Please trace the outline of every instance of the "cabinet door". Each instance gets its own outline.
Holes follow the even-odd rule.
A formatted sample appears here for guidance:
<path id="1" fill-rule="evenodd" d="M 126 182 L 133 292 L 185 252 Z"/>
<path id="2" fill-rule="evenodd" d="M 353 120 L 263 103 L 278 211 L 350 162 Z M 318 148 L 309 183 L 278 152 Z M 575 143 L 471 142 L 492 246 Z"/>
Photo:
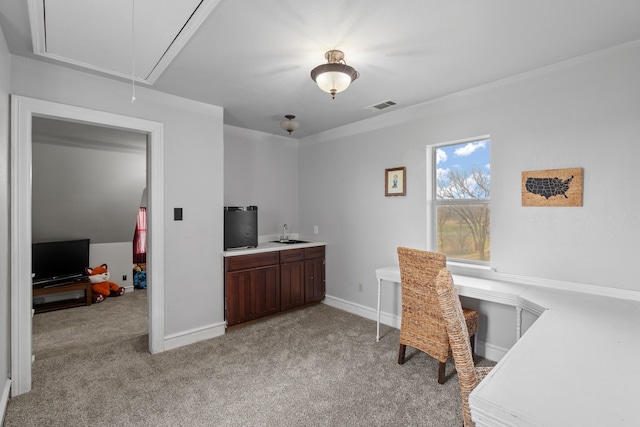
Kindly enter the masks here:
<path id="1" fill-rule="evenodd" d="M 316 259 L 305 260 L 305 303 L 320 301 L 325 297 L 325 279 L 324 258 L 316 258 Z"/>
<path id="2" fill-rule="evenodd" d="M 281 265 L 281 310 L 286 310 L 295 307 L 300 306 L 304 304 L 304 262 L 300 261 L 298 262 L 287 263 Z"/>
<path id="3" fill-rule="evenodd" d="M 226 300 L 225 304 L 227 325 L 230 326 L 254 319 L 254 293 L 253 289 L 254 279 L 254 270 L 246 270 L 244 271 L 232 272 L 226 274 Z"/>
<path id="4" fill-rule="evenodd" d="M 279 312 L 280 310 L 280 267 L 278 265 L 269 267 L 257 268 L 255 271 L 255 318 L 260 317 Z"/>

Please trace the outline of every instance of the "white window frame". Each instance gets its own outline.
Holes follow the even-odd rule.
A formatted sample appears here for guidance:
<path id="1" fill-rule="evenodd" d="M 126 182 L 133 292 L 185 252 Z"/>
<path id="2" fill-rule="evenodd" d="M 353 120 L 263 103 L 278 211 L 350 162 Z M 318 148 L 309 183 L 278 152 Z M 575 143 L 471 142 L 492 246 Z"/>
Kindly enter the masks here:
<path id="1" fill-rule="evenodd" d="M 426 211 L 427 250 L 434 252 L 438 252 L 437 239 L 437 219 L 436 221 L 437 203 L 436 190 L 437 184 L 436 173 L 437 169 L 436 160 L 436 150 L 440 147 L 468 143 L 486 139 L 491 140 L 490 134 L 427 145 L 426 148 L 426 199 L 427 213 Z M 462 266 L 470 266 L 490 269 L 489 262 L 456 259 L 453 263 Z M 458 204 L 477 204 L 479 201 L 472 199 L 466 200 L 459 200 L 454 203 Z M 452 264 L 448 259 L 447 263 Z"/>

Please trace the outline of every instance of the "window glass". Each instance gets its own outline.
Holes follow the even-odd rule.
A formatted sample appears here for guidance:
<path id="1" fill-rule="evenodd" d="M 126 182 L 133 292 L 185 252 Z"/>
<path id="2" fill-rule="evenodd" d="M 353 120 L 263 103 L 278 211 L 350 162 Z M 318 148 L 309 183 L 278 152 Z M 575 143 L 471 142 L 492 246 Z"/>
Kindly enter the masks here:
<path id="1" fill-rule="evenodd" d="M 434 166 L 432 178 L 435 185 L 432 209 L 436 242 L 433 243 L 439 252 L 446 254 L 449 259 L 470 262 L 488 263 L 490 259 L 490 140 L 487 138 L 433 147 Z"/>

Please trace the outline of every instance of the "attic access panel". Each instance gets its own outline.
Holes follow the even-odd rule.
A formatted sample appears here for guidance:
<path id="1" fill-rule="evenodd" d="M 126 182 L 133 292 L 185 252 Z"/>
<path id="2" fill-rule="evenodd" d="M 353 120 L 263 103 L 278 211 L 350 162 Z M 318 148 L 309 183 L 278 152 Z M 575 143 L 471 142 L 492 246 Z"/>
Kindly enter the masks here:
<path id="1" fill-rule="evenodd" d="M 135 80 L 152 85 L 221 0 L 120 0 L 98 1 L 76 0 L 30 0 L 29 7 L 34 53 L 78 66 L 130 79 L 135 58 Z M 135 43 L 135 56 L 131 55 Z"/>

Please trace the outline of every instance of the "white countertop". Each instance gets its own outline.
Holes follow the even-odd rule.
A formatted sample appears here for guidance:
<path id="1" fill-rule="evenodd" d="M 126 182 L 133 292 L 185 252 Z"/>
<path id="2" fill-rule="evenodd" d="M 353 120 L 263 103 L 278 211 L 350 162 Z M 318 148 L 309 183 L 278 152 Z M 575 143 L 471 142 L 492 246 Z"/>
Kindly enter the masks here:
<path id="1" fill-rule="evenodd" d="M 223 256 L 227 257 L 254 254 L 275 251 L 321 246 L 326 246 L 326 242 L 314 241 L 306 241 L 309 243 L 303 243 L 287 244 L 275 242 L 259 242 L 258 247 L 254 248 L 250 248 L 230 249 L 223 252 Z"/>

